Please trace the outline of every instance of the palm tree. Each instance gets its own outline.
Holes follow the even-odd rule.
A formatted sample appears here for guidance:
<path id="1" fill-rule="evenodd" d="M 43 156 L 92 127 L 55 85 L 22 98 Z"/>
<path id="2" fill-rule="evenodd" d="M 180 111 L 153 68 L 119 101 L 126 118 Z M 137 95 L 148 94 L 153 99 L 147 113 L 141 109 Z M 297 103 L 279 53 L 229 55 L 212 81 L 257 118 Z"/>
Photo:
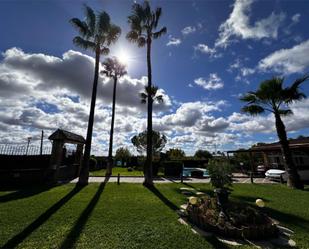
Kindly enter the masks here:
<path id="1" fill-rule="evenodd" d="M 130 25 L 131 29 L 126 36 L 128 40 L 138 45 L 138 47 L 144 47 L 146 44 L 147 50 L 147 58 L 148 80 L 148 88 L 152 88 L 152 79 L 151 56 L 151 48 L 153 39 L 157 39 L 167 32 L 166 26 L 158 30 L 158 25 L 162 12 L 161 8 L 156 8 L 156 10 L 152 11 L 148 1 L 146 1 L 142 4 L 135 3 L 132 7 L 132 14 L 128 17 L 128 21 Z M 147 107 L 147 151 L 146 168 L 145 179 L 143 184 L 146 186 L 153 186 L 152 173 L 152 113 L 153 103 L 150 95 L 146 95 L 148 96 Z"/>
<path id="2" fill-rule="evenodd" d="M 112 173 L 113 157 L 112 159 L 113 143 L 114 124 L 115 114 L 116 94 L 116 88 L 118 79 L 126 74 L 125 65 L 121 64 L 116 57 L 112 57 L 114 58 L 108 58 L 102 63 L 104 67 L 103 73 L 108 77 L 113 79 L 114 83 L 113 88 L 113 93 L 112 112 L 112 116 L 110 132 L 109 152 L 108 155 L 108 162 L 106 174 L 109 177 Z"/>
<path id="3" fill-rule="evenodd" d="M 258 90 L 254 92 L 249 92 L 241 98 L 241 100 L 248 103 L 242 108 L 243 111 L 252 115 L 257 115 L 267 111 L 274 114 L 277 133 L 281 147 L 283 158 L 285 168 L 288 174 L 288 179 L 287 186 L 294 188 L 303 189 L 303 185 L 297 172 L 297 170 L 292 158 L 286 131 L 285 126 L 281 118 L 283 116 L 291 115 L 292 113 L 291 109 L 289 109 L 289 105 L 294 102 L 299 101 L 306 97 L 304 93 L 301 92 L 299 88 L 300 84 L 307 80 L 309 76 L 303 76 L 302 78 L 296 79 L 290 87 L 283 87 L 284 78 L 276 77 L 269 80 L 263 81 L 260 85 Z"/>
<path id="4" fill-rule="evenodd" d="M 73 38 L 73 43 L 76 45 L 84 49 L 89 49 L 95 53 L 95 67 L 91 101 L 89 119 L 88 124 L 86 141 L 83 161 L 79 178 L 78 185 L 84 185 L 88 184 L 89 172 L 89 163 L 91 148 L 92 133 L 93 129 L 95 107 L 99 70 L 99 63 L 101 54 L 105 55 L 109 53 L 109 46 L 117 40 L 121 32 L 121 28 L 111 23 L 109 15 L 103 11 L 96 14 L 94 12 L 91 8 L 85 5 L 85 13 L 86 17 L 83 21 L 77 18 L 70 19 L 71 24 L 77 29 L 80 35 Z"/>

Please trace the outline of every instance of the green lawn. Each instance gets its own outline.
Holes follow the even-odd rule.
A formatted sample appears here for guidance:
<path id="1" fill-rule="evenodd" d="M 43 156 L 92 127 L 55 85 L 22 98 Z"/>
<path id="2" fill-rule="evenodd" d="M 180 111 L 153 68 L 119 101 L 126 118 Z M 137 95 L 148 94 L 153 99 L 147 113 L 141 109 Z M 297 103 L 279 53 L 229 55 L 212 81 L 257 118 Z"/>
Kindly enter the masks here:
<path id="1" fill-rule="evenodd" d="M 118 173 L 122 176 L 144 176 L 143 171 L 136 170 L 130 171 L 129 172 L 127 168 L 118 167 L 114 167 L 112 172 L 112 176 L 117 176 L 118 174 Z M 99 170 L 90 172 L 90 176 L 105 176 L 106 170 L 104 169 Z"/>
<path id="2" fill-rule="evenodd" d="M 179 192 L 179 188 L 186 185 L 180 184 L 158 184 L 156 191 L 152 192 L 139 184 L 124 184 L 109 183 L 105 184 L 91 184 L 82 189 L 75 189 L 73 183 L 53 188 L 48 190 L 36 188 L 14 192 L 0 192 L 0 248 L 127 248 L 190 248 L 194 249 L 207 248 L 228 248 L 214 239 L 205 239 L 192 233 L 189 228 L 179 223 L 175 209 L 185 201 L 185 197 Z M 290 190 L 281 185 L 263 185 L 235 184 L 232 198 L 252 203 L 259 197 L 265 199 L 267 204 L 266 212 L 296 232 L 294 239 L 298 244 L 299 248 L 309 248 L 309 239 L 307 235 L 309 230 L 309 189 L 305 191 Z M 200 188 L 205 191 L 210 191 L 211 187 L 207 184 L 197 184 L 193 187 Z M 252 248 L 248 246 L 240 248 Z"/>

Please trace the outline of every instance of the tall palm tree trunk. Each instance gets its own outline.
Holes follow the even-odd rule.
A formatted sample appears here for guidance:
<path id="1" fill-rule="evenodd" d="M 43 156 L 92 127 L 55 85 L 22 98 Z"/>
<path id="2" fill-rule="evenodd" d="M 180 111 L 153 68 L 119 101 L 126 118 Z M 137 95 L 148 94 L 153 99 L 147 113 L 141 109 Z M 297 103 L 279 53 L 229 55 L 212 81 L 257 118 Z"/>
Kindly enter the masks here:
<path id="1" fill-rule="evenodd" d="M 106 174 L 110 176 L 112 173 L 113 160 L 112 156 L 113 146 L 113 141 L 114 125 L 115 113 L 116 95 L 117 77 L 114 77 L 113 95 L 112 112 L 112 116 L 110 132 L 109 150 L 108 157 L 108 162 Z"/>
<path id="2" fill-rule="evenodd" d="M 144 173 L 145 171 L 145 179 L 143 184 L 146 186 L 151 186 L 153 185 L 152 172 L 152 106 L 152 100 L 150 92 L 148 93 L 147 110 L 147 155 L 145 167 Z M 148 88 L 151 89 L 152 83 L 152 78 L 151 57 L 151 40 L 148 36 L 147 43 L 147 59 L 148 79 Z"/>
<path id="3" fill-rule="evenodd" d="M 86 141 L 84 155 L 80 174 L 78 184 L 81 185 L 86 185 L 88 184 L 89 172 L 89 163 L 91 148 L 92 135 L 93 129 L 94 119 L 95 107 L 97 91 L 98 80 L 99 68 L 100 54 L 100 50 L 99 47 L 96 51 L 95 64 L 95 68 L 93 85 L 91 101 L 89 119 L 88 124 Z"/>
<path id="4" fill-rule="evenodd" d="M 276 126 L 277 134 L 279 138 L 279 141 L 281 145 L 281 150 L 283 158 L 284 166 L 288 174 L 288 179 L 287 183 L 288 187 L 300 189 L 304 188 L 303 184 L 301 181 L 295 165 L 293 161 L 292 154 L 290 150 L 286 132 L 284 124 L 282 121 L 279 113 L 275 113 Z"/>

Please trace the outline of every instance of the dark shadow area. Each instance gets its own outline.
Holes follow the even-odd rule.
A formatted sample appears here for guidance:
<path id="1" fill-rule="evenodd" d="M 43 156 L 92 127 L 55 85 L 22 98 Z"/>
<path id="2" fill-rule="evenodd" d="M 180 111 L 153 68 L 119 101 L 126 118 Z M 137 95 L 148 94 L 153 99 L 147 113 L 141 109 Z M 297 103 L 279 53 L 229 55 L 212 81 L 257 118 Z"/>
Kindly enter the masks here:
<path id="1" fill-rule="evenodd" d="M 9 193 L 0 197 L 0 203 L 3 203 L 15 200 L 23 199 L 26 198 L 39 194 L 48 190 L 52 187 L 50 186 L 31 186 L 33 187 L 28 187 L 23 189 L 13 190 L 14 192 Z M 6 191 L 11 191 L 9 190 L 3 190 Z M 2 190 L 1 188 L 0 191 Z M 12 191 L 12 189 L 10 190 Z"/>
<path id="2" fill-rule="evenodd" d="M 204 237 L 204 238 L 207 242 L 211 244 L 214 248 L 219 249 L 229 249 L 233 248 L 232 246 L 230 247 L 224 243 L 223 243 L 220 241 L 214 236 L 210 237 L 206 237 L 208 238 Z"/>
<path id="3" fill-rule="evenodd" d="M 237 200 L 246 202 L 250 204 L 255 204 L 256 200 L 259 198 L 263 199 L 264 202 L 269 203 L 270 201 L 271 200 L 264 198 L 266 197 L 259 197 L 249 196 L 233 195 L 232 193 L 231 198 L 237 199 Z"/>
<path id="4" fill-rule="evenodd" d="M 61 249 L 74 248 L 77 241 L 87 221 L 95 207 L 110 177 L 107 176 L 104 181 L 100 184 L 98 189 L 93 197 L 87 206 L 81 214 L 71 230 L 63 242 L 60 247 Z"/>
<path id="5" fill-rule="evenodd" d="M 308 231 L 309 227 L 309 220 L 307 220 L 298 216 L 288 213 L 281 212 L 277 210 L 267 207 L 263 208 L 263 209 L 268 216 L 277 220 L 281 223 L 281 222 L 286 224 L 288 225 L 290 224 L 294 226 Z"/>
<path id="6" fill-rule="evenodd" d="M 77 186 L 73 189 L 66 195 L 47 210 L 42 214 L 35 220 L 22 231 L 6 242 L 6 244 L 1 248 L 14 248 L 19 245 L 22 241 L 26 239 L 29 235 L 43 224 L 56 212 L 76 194 L 81 191 L 82 187 L 75 185 Z"/>
<path id="7" fill-rule="evenodd" d="M 175 211 L 179 209 L 178 207 L 163 195 L 155 186 L 150 186 L 152 187 L 146 187 L 154 194 L 167 206 L 172 210 Z"/>
<path id="8" fill-rule="evenodd" d="M 205 193 L 210 196 L 213 196 L 214 194 L 213 190 L 205 189 L 201 189 L 199 190 L 194 186 L 187 183 L 183 182 L 183 186 L 184 184 L 186 186 L 194 189 Z"/>

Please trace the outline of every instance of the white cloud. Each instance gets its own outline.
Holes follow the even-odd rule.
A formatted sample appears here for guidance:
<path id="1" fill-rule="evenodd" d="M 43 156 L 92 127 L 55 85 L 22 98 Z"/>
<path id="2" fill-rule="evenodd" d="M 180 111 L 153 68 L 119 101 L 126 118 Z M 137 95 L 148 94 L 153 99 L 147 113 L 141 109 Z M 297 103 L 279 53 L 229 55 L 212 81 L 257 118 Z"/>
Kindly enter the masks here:
<path id="1" fill-rule="evenodd" d="M 263 59 L 258 63 L 258 68 L 263 71 L 272 70 L 277 73 L 285 74 L 286 75 L 294 73 L 301 73 L 308 70 L 309 64 L 309 39 L 291 48 L 287 49 L 282 49 L 274 52 Z"/>
<path id="2" fill-rule="evenodd" d="M 169 40 L 167 44 L 165 45 L 168 46 L 178 46 L 182 43 L 181 39 L 170 36 L 169 35 Z"/>
<path id="3" fill-rule="evenodd" d="M 285 13 L 276 14 L 273 12 L 267 17 L 263 19 L 257 21 L 252 25 L 250 25 L 250 16 L 251 6 L 254 0 L 236 0 L 233 6 L 233 9 L 229 17 L 225 22 L 220 25 L 219 30 L 219 37 L 216 42 L 215 46 L 227 47 L 231 41 L 231 37 L 238 37 L 244 39 L 254 39 L 271 38 L 275 39 L 278 35 L 278 30 L 280 25 L 285 17 Z"/>
<path id="4" fill-rule="evenodd" d="M 199 44 L 195 46 L 194 45 L 194 50 L 197 51 L 201 52 L 202 53 L 211 55 L 211 56 L 215 54 L 216 50 L 217 49 L 212 48 L 211 49 L 208 45 L 200 43 L 201 44 Z"/>
<path id="5" fill-rule="evenodd" d="M 211 73 L 207 79 L 206 79 L 202 77 L 198 78 L 194 80 L 194 83 L 202 87 L 207 90 L 214 90 L 218 89 L 223 88 L 224 84 L 221 78 L 215 73 Z"/>
<path id="6" fill-rule="evenodd" d="M 301 14 L 297 13 L 295 14 L 291 17 L 292 22 L 294 23 L 298 23 L 300 20 Z"/>
<path id="7" fill-rule="evenodd" d="M 182 29 L 181 33 L 184 35 L 188 35 L 193 33 L 196 32 L 196 28 L 193 26 L 189 26 L 185 27 L 184 29 Z"/>

